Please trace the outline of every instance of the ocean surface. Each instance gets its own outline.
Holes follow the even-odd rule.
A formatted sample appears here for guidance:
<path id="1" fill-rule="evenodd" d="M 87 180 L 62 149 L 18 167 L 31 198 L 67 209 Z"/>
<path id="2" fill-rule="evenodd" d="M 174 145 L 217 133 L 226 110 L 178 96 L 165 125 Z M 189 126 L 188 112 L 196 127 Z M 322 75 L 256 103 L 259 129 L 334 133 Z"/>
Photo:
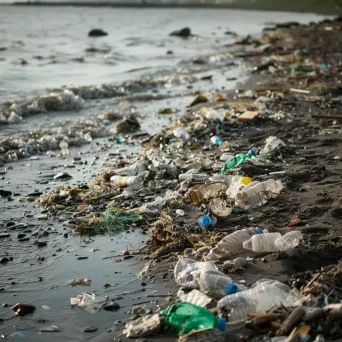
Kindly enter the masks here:
<path id="1" fill-rule="evenodd" d="M 298 21 L 305 23 L 323 18 L 314 14 L 247 11 L 223 9 L 165 9 L 68 7 L 0 6 L 0 90 L 1 102 L 8 100 L 17 100 L 43 91 L 47 88 L 75 85 L 94 85 L 104 83 L 115 83 L 140 77 L 144 73 L 173 68 L 180 62 L 202 54 L 208 54 L 228 49 L 222 46 L 231 43 L 233 37 L 224 33 L 229 30 L 237 32 L 239 35 L 259 33 L 264 23 L 274 21 Z M 168 36 L 169 32 L 186 26 L 190 27 L 197 37 L 185 40 Z M 94 28 L 100 28 L 108 32 L 108 36 L 99 38 L 88 38 L 87 33 Z M 169 49 L 174 54 L 166 54 Z"/>

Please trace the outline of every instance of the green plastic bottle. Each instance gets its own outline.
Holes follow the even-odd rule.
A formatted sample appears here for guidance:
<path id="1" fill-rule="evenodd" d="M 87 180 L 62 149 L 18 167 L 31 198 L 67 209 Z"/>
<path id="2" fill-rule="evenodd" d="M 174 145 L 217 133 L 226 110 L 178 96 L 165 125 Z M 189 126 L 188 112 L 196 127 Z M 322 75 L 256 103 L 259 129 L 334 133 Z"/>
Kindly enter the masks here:
<path id="1" fill-rule="evenodd" d="M 176 303 L 164 310 L 160 311 L 159 315 L 165 319 L 165 323 L 175 328 L 181 335 L 186 334 L 194 330 L 208 329 L 212 329 L 217 328 L 224 332 L 226 325 L 226 320 L 222 318 L 217 318 L 213 313 L 206 309 L 187 302 L 179 302 L 181 303 Z"/>
<path id="2" fill-rule="evenodd" d="M 236 155 L 234 157 L 227 161 L 227 162 L 221 171 L 221 174 L 224 174 L 232 168 L 239 165 L 243 163 L 248 159 L 250 159 L 257 156 L 257 154 L 252 149 L 246 154 L 241 153 Z"/>

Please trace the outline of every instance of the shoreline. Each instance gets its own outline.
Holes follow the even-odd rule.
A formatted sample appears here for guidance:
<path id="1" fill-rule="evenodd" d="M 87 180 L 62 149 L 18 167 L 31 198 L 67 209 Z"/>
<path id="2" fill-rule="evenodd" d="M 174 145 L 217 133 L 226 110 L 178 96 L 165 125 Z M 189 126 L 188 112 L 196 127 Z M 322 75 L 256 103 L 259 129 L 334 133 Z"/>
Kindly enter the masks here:
<path id="1" fill-rule="evenodd" d="M 320 168 L 319 160 L 326 155 L 326 149 L 336 143 L 339 133 L 326 138 L 319 136 L 315 127 L 319 124 L 311 117 L 309 109 L 317 109 L 305 96 L 293 94 L 299 98 L 292 104 L 289 93 L 284 92 L 283 97 L 278 95 L 283 89 L 298 88 L 308 92 L 307 87 L 300 85 L 300 80 L 289 80 L 289 85 L 282 84 L 278 87 L 266 85 L 262 93 L 271 92 L 277 100 L 267 105 L 274 111 L 284 109 L 285 116 L 277 121 L 268 118 L 242 123 L 237 122 L 219 131 L 226 139 L 234 143 L 231 152 L 236 153 L 248 150 L 252 144 L 262 148 L 268 135 L 276 135 L 285 141 L 289 147 L 295 146 L 296 148 L 283 151 L 286 164 L 280 159 L 275 159 L 287 173 L 282 180 L 289 184 L 279 198 L 271 200 L 265 205 L 250 213 L 232 215 L 225 221 L 221 221 L 214 229 L 219 233 L 226 232 L 223 228 L 233 229 L 255 224 L 271 228 L 272 231 L 286 231 L 286 226 L 295 214 L 308 224 L 296 228 L 306 234 L 306 239 L 314 245 L 320 243 L 325 244 L 323 249 L 316 251 L 311 245 L 296 249 L 294 253 L 278 256 L 273 253 L 265 256 L 253 255 L 254 261 L 250 262 L 242 273 L 232 270 L 231 277 L 246 280 L 248 285 L 261 277 L 270 277 L 288 281 L 291 275 L 306 270 L 313 271 L 320 266 L 335 262 L 341 256 L 341 252 L 329 245 L 325 239 L 328 231 L 333 242 L 341 235 L 336 218 L 331 217 L 332 199 L 338 196 L 337 186 L 339 179 L 335 173 L 340 171 L 338 159 L 331 159 L 336 155 L 340 155 L 341 151 L 335 148 L 330 148 L 330 154 L 324 160 L 327 170 Z M 154 277 L 147 280 L 166 293 L 172 290 L 172 303 L 176 297 L 177 288 L 174 283 L 172 268 L 174 261 L 165 264 L 164 257 L 173 258 L 184 251 L 180 248 L 163 254 L 156 258 L 157 271 L 153 268 L 150 274 Z M 255 98 L 242 97 L 233 98 L 237 95 L 233 92 L 223 93 L 221 101 L 209 101 L 196 105 L 176 119 L 177 124 L 189 119 L 189 126 L 192 120 L 190 111 L 198 111 L 203 107 L 219 107 L 236 101 L 244 101 L 250 105 L 254 102 Z M 186 210 L 185 223 L 173 213 L 175 208 L 170 206 L 170 215 L 176 225 L 196 227 L 198 215 L 204 214 L 200 208 L 187 202 L 179 208 Z M 261 86 L 256 83 L 269 78 L 275 78 L 270 67 L 249 78 L 242 88 L 255 90 Z M 204 152 L 203 147 L 208 144 L 207 138 L 215 130 L 208 119 L 208 130 L 198 153 Z M 287 70 L 287 62 L 281 62 L 281 53 L 277 62 L 278 71 Z M 254 56 L 246 56 L 243 61 L 250 65 L 255 65 Z M 126 337 L 122 338 L 121 333 L 115 332 L 113 336 L 120 336 L 121 341 L 126 341 Z M 152 146 L 159 140 L 153 136 L 150 141 Z M 275 53 L 281 51 L 281 47 L 273 45 Z M 147 338 L 158 342 L 165 337 Z M 114 339 L 112 334 L 105 337 L 108 341 Z M 296 33 L 306 33 L 300 26 Z M 318 74 L 320 71 L 319 62 L 315 61 Z M 301 44 L 294 40 L 298 49 L 302 48 Z M 318 96 L 314 89 L 309 88 L 312 93 Z M 318 206 L 323 206 L 324 211 L 319 211 Z M 152 223 L 156 218 L 147 217 Z M 214 153 L 219 152 L 214 149 L 208 149 Z M 263 54 L 257 55 L 258 58 L 264 58 Z M 328 190 L 328 195 L 320 194 Z M 310 236 L 310 229 L 315 233 Z M 213 233 L 209 230 L 204 235 Z M 313 80 L 320 81 L 319 76 Z M 292 30 L 287 32 L 291 37 Z M 246 252 L 244 257 L 251 254 Z M 163 299 L 163 305 L 167 305 Z"/>
<path id="2" fill-rule="evenodd" d="M 238 10 L 257 11 L 286 12 L 308 13 L 312 13 L 337 16 L 342 14 L 342 9 L 330 8 L 322 9 L 324 8 L 315 9 L 305 8 L 299 9 L 297 8 L 293 9 L 286 7 L 255 6 L 243 5 L 217 4 L 209 3 L 191 4 L 193 3 L 185 4 L 181 4 L 171 3 L 173 4 L 163 3 L 159 4 L 153 3 L 140 3 L 142 4 L 134 3 L 130 4 L 106 2 L 81 2 L 69 1 L 61 3 L 59 2 L 51 2 L 47 3 L 39 2 L 32 2 L 29 1 L 25 2 L 15 2 L 7 4 L 0 4 L 4 6 L 15 6 L 50 7 L 99 7 L 122 8 L 131 8 L 142 9 L 146 8 L 167 9 L 176 9 L 180 8 L 191 9 L 215 9 L 219 10 L 226 9 Z"/>

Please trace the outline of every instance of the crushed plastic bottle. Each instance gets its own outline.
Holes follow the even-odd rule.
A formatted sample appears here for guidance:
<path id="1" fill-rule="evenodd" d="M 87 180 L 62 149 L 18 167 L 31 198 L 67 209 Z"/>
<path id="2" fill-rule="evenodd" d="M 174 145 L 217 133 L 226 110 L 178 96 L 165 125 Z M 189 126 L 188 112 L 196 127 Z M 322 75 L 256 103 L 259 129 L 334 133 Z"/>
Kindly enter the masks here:
<path id="1" fill-rule="evenodd" d="M 214 248 L 210 250 L 209 254 L 206 257 L 206 259 L 211 260 L 222 260 L 230 258 L 232 255 L 237 254 L 242 252 L 244 247 L 243 243 L 248 240 L 255 235 L 262 235 L 269 232 L 260 228 L 245 228 L 247 229 L 242 229 L 234 232 L 234 233 L 228 235 L 221 240 Z"/>
<path id="2" fill-rule="evenodd" d="M 222 168 L 221 173 L 222 174 L 224 174 L 234 167 L 238 166 L 243 163 L 248 159 L 250 159 L 254 157 L 257 157 L 257 155 L 254 150 L 251 149 L 247 154 L 245 154 L 241 153 L 236 155 L 232 158 L 227 161 L 226 165 Z"/>
<path id="3" fill-rule="evenodd" d="M 270 233 L 263 235 L 256 235 L 252 236 L 248 241 L 243 242 L 243 248 L 251 250 L 255 252 L 273 252 L 277 250 L 275 246 L 275 241 L 283 236 L 280 233 L 276 232 L 277 233 Z"/>
<path id="4" fill-rule="evenodd" d="M 205 227 L 214 226 L 216 224 L 217 220 L 215 218 L 205 215 L 206 216 L 202 216 L 198 219 L 198 223 L 200 227 Z"/>
<path id="5" fill-rule="evenodd" d="M 216 269 L 216 267 L 210 262 L 206 262 L 197 270 L 193 271 L 194 276 L 197 281 L 199 285 L 199 289 L 204 293 L 212 297 L 219 299 L 226 295 L 236 293 L 236 292 L 248 289 L 242 284 L 233 283 L 232 279 L 225 274 Z"/>
<path id="6" fill-rule="evenodd" d="M 243 248 L 252 250 L 255 252 L 263 252 L 286 251 L 293 248 L 299 245 L 300 241 L 303 237 L 302 233 L 298 231 L 291 231 L 282 236 L 280 233 L 270 233 L 263 236 L 253 236 L 248 240 L 243 243 Z"/>
<path id="7" fill-rule="evenodd" d="M 265 313 L 273 307 L 277 305 L 284 304 L 283 302 L 287 299 L 291 289 L 286 285 L 277 281 L 268 280 L 266 281 L 259 281 L 250 289 L 223 297 L 218 303 L 217 307 L 220 314 L 225 317 L 228 317 L 229 324 L 235 324 L 243 322 L 248 318 L 248 314 L 259 313 Z"/>
<path id="8" fill-rule="evenodd" d="M 218 318 L 210 311 L 202 307 L 190 303 L 182 302 L 180 303 L 176 303 L 164 310 L 160 311 L 159 315 L 163 318 L 166 324 L 171 326 L 176 329 L 180 335 L 191 333 L 189 332 L 194 331 L 205 329 L 212 329 L 217 328 L 224 332 L 226 324 L 226 320 L 222 318 Z"/>
<path id="9" fill-rule="evenodd" d="M 59 145 L 61 149 L 61 154 L 64 156 L 69 155 L 68 142 L 67 142 L 64 140 L 62 140 Z"/>
<path id="10" fill-rule="evenodd" d="M 142 188 L 143 186 L 144 181 L 142 177 L 140 176 L 129 176 L 131 177 L 125 176 L 119 176 L 115 175 L 110 178 L 110 180 L 113 184 L 118 185 L 124 186 L 128 186 L 134 190 Z"/>
<path id="11" fill-rule="evenodd" d="M 280 251 L 286 251 L 290 249 L 294 248 L 299 245 L 300 241 L 303 237 L 302 233 L 298 231 L 291 231 L 279 238 L 275 241 L 275 248 Z"/>
<path id="12" fill-rule="evenodd" d="M 249 184 L 236 194 L 236 200 L 235 204 L 240 207 L 246 209 L 260 205 L 265 204 L 268 199 L 276 197 L 280 193 L 283 188 L 283 183 L 279 180 L 275 181 L 274 179 L 270 179 L 263 182 L 253 182 Z"/>
<path id="13" fill-rule="evenodd" d="M 222 143 L 222 138 L 221 140 L 218 136 L 215 136 L 211 137 L 210 141 L 212 145 L 216 146 L 220 146 Z"/>

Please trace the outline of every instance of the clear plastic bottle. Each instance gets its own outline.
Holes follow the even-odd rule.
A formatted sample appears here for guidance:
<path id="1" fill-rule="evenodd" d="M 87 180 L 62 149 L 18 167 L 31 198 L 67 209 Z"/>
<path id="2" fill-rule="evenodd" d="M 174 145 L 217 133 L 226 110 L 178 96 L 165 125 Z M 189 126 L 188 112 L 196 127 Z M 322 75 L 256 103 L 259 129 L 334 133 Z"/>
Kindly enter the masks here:
<path id="1" fill-rule="evenodd" d="M 253 182 L 249 184 L 236 194 L 236 205 L 242 208 L 249 209 L 247 208 L 253 207 L 259 205 L 265 204 L 269 198 L 276 197 L 280 193 L 283 188 L 283 183 L 279 180 L 270 179 L 263 182 Z"/>
<path id="2" fill-rule="evenodd" d="M 133 164 L 129 166 L 118 169 L 117 168 L 114 172 L 118 174 L 118 175 L 129 176 L 136 176 L 145 171 L 147 171 L 147 166 L 145 161 L 138 161 Z"/>
<path id="3" fill-rule="evenodd" d="M 179 180 L 182 181 L 190 179 L 190 180 L 197 181 L 204 181 L 209 179 L 209 175 L 202 173 L 184 173 L 179 175 Z"/>
<path id="4" fill-rule="evenodd" d="M 273 306 L 280 305 L 288 296 L 291 289 L 286 285 L 277 281 L 266 280 L 268 281 L 264 281 L 258 282 L 250 289 L 223 297 L 218 303 L 217 307 L 220 314 L 224 317 L 228 317 L 228 322 L 231 324 L 235 324 L 243 322 L 248 318 L 248 314 L 257 313 L 264 313 L 271 309 Z"/>
<path id="5" fill-rule="evenodd" d="M 244 247 L 243 243 L 248 240 L 253 236 L 258 235 L 265 235 L 262 233 L 268 233 L 267 230 L 263 230 L 260 228 L 245 228 L 247 229 L 242 229 L 234 232 L 234 233 L 228 235 L 221 240 L 209 253 L 206 257 L 206 259 L 211 260 L 222 260 L 230 258 L 232 255 L 237 254 L 242 252 Z"/>
<path id="6" fill-rule="evenodd" d="M 124 186 L 128 186 L 135 190 L 135 189 L 139 189 L 143 187 L 143 182 L 144 184 L 143 178 L 139 176 L 133 176 L 129 177 L 123 176 L 119 176 L 115 175 L 110 178 L 110 181 L 114 184 Z"/>
<path id="7" fill-rule="evenodd" d="M 216 269 L 216 267 L 210 262 L 205 262 L 200 269 L 193 271 L 194 276 L 197 281 L 199 285 L 199 289 L 204 293 L 212 297 L 219 299 L 226 295 L 235 293 L 241 291 L 248 289 L 243 285 L 234 283 L 230 277 Z"/>
<path id="8" fill-rule="evenodd" d="M 227 161 L 226 165 L 222 168 L 221 173 L 222 174 L 224 174 L 230 170 L 230 169 L 235 167 L 243 163 L 248 159 L 251 159 L 252 157 L 256 157 L 257 155 L 254 150 L 251 149 L 247 154 L 245 154 L 241 153 L 234 156 L 234 157 Z"/>
<path id="9" fill-rule="evenodd" d="M 217 328 L 224 332 L 226 324 L 226 320 L 221 318 L 217 318 L 213 313 L 205 308 L 190 303 L 184 302 L 179 302 L 181 303 L 176 303 L 164 310 L 160 311 L 159 315 L 163 318 L 165 323 L 171 326 L 177 330 L 181 335 L 190 333 L 191 331 L 195 331 L 205 329 L 212 329 Z"/>
<path id="10" fill-rule="evenodd" d="M 275 241 L 275 246 L 277 250 L 282 251 L 286 251 L 290 249 L 294 248 L 299 245 L 300 241 L 303 237 L 302 233 L 298 231 L 292 231 L 287 233 L 283 236 L 279 238 Z"/>
<path id="11" fill-rule="evenodd" d="M 243 248 L 251 250 L 255 252 L 272 252 L 277 251 L 277 249 L 275 245 L 276 240 L 282 237 L 281 233 L 276 232 L 275 233 L 271 233 L 259 235 L 255 235 L 253 236 L 248 240 L 244 242 L 243 243 Z"/>
<path id="12" fill-rule="evenodd" d="M 63 139 L 60 143 L 61 153 L 63 155 L 69 155 L 68 142 L 67 142 L 64 140 Z"/>

